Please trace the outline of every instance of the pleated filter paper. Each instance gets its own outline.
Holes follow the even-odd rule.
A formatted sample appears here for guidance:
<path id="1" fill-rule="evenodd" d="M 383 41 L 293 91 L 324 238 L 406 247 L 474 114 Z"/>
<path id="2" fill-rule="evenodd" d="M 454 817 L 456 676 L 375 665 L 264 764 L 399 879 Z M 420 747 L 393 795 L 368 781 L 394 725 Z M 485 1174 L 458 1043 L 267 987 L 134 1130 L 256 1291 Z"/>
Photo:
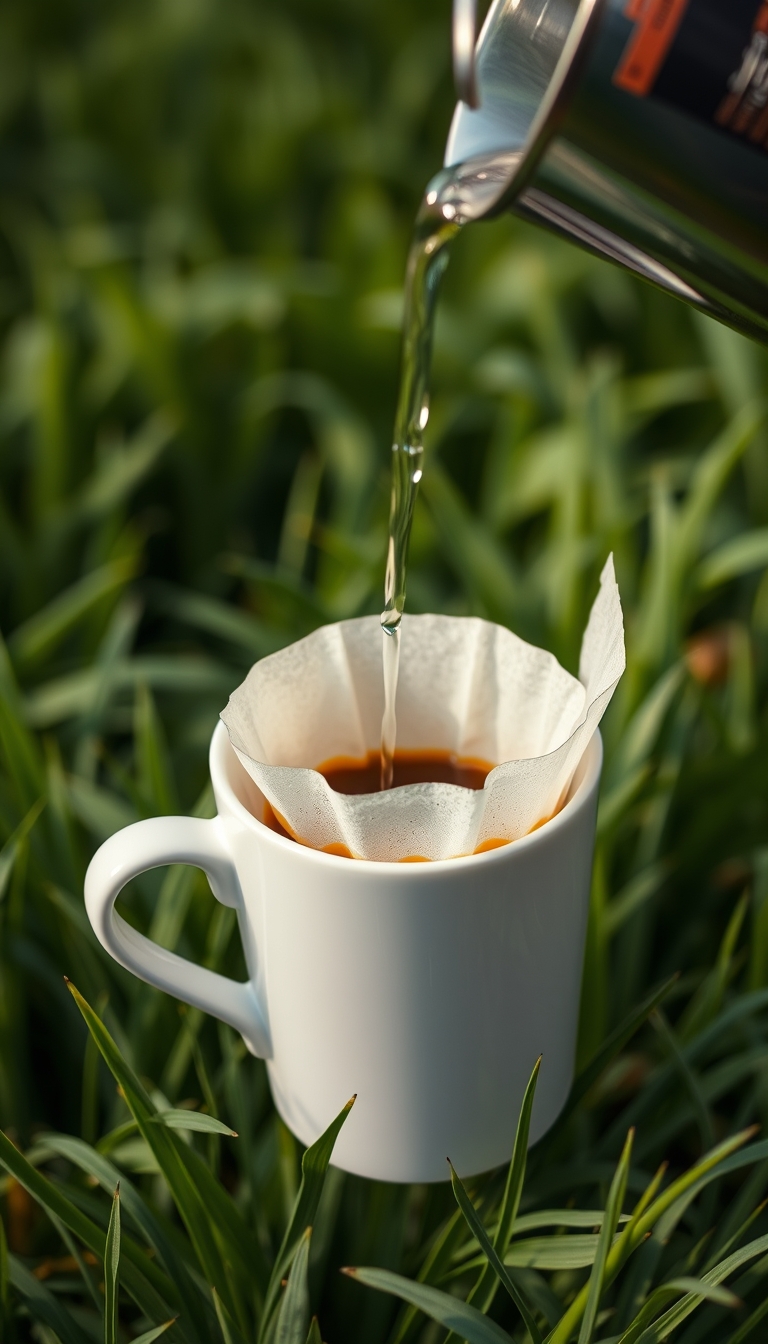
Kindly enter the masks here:
<path id="1" fill-rule="evenodd" d="M 430 615 L 403 616 L 397 704 L 397 749 L 439 750 L 498 763 L 478 791 L 447 783 L 419 783 L 370 794 L 346 795 L 334 791 L 315 767 L 336 756 L 362 758 L 379 747 L 384 697 L 380 621 L 375 615 L 328 625 L 255 665 L 221 714 L 238 758 L 291 834 L 317 849 L 343 844 L 356 858 L 393 862 L 415 854 L 434 861 L 468 855 L 490 840 L 516 840 L 553 815 L 566 798 L 572 779 L 625 667 L 623 617 L 612 557 L 606 562 L 582 642 L 578 680 L 564 670 L 552 654 L 483 619 Z"/>

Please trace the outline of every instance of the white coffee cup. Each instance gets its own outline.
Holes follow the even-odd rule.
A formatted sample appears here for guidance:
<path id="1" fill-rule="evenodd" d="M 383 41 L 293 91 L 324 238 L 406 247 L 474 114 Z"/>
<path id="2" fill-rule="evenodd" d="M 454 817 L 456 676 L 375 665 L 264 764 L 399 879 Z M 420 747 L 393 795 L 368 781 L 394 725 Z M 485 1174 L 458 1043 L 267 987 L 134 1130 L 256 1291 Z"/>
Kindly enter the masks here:
<path id="1" fill-rule="evenodd" d="M 516 842 L 479 855 L 430 863 L 382 863 L 338 858 L 291 842 L 262 824 L 264 799 L 231 748 L 226 728 L 219 722 L 210 745 L 210 769 L 219 815 L 213 820 L 165 817 L 141 821 L 112 836 L 94 856 L 85 879 L 86 908 L 99 941 L 119 963 L 147 982 L 211 1013 L 241 1032 L 250 1051 L 265 1059 L 276 1107 L 287 1125 L 305 1145 L 314 1141 L 353 1093 L 358 1096 L 334 1149 L 334 1164 L 358 1175 L 391 1181 L 424 1182 L 446 1179 L 446 1156 L 468 1177 L 509 1160 L 523 1092 L 537 1056 L 543 1055 L 531 1126 L 532 1141 L 545 1132 L 560 1112 L 572 1082 L 602 746 L 596 733 L 578 768 L 567 801 L 553 819 Z M 115 899 L 128 880 L 149 869 L 181 861 L 204 869 L 216 898 L 237 910 L 249 978 L 241 984 L 162 949 L 129 926 L 114 910 Z"/>

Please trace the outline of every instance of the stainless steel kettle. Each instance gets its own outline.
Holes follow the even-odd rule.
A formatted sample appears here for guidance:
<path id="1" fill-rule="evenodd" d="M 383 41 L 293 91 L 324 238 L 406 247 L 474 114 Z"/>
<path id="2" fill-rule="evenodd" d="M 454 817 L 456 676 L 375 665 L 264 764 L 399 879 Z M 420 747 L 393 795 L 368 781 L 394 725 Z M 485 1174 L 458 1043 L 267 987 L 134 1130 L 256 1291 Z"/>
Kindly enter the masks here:
<path id="1" fill-rule="evenodd" d="M 445 165 L 487 177 L 489 188 L 478 200 L 475 217 L 511 209 L 616 262 L 749 335 L 768 342 L 768 0 L 494 0 L 475 45 L 474 0 L 454 0 L 454 63 L 460 96 L 447 143 Z"/>

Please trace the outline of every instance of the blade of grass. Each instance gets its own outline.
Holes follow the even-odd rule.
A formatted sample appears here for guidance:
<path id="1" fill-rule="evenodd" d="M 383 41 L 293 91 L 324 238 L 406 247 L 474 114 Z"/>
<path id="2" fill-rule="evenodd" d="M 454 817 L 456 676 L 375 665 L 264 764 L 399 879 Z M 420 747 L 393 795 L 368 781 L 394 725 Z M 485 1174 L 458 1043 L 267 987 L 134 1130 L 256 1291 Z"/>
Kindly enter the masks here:
<path id="1" fill-rule="evenodd" d="M 10 1283 L 27 1302 L 33 1318 L 41 1320 L 55 1332 L 62 1344 L 83 1344 L 83 1336 L 80 1326 L 60 1303 L 55 1295 L 28 1270 L 15 1255 L 8 1255 L 8 1271 Z"/>
<path id="2" fill-rule="evenodd" d="M 506 623 L 518 616 L 524 595 L 509 551 L 500 544 L 489 530 L 472 515 L 461 495 L 434 458 L 423 481 L 425 500 L 442 540 L 445 556 L 474 599 L 486 610 L 491 619 Z"/>
<path id="3" fill-rule="evenodd" d="M 742 407 L 707 449 L 698 457 L 687 498 L 681 510 L 679 530 L 676 540 L 677 563 L 690 565 L 696 557 L 703 528 L 730 473 L 760 427 L 765 417 L 765 406 L 757 402 Z"/>
<path id="4" fill-rule="evenodd" d="M 0 1162 L 44 1209 L 53 1211 L 99 1260 L 103 1260 L 106 1246 L 106 1234 L 73 1204 L 62 1192 L 33 1167 L 0 1130 Z M 123 1238 L 123 1280 L 125 1288 L 147 1317 L 167 1319 L 169 1302 L 175 1304 L 173 1286 L 137 1245 L 127 1238 Z"/>
<path id="5" fill-rule="evenodd" d="M 697 1164 L 671 1184 L 662 1194 L 653 1199 L 648 1207 L 646 1200 L 635 1212 L 609 1253 L 605 1264 L 604 1281 L 606 1287 L 610 1285 L 628 1259 L 665 1214 L 706 1175 L 722 1167 L 728 1157 L 744 1144 L 754 1131 L 748 1129 L 726 1140 L 710 1152 Z M 581 1289 L 548 1339 L 547 1344 L 566 1344 L 581 1319 L 586 1308 L 589 1289 L 588 1283 Z"/>
<path id="6" fill-rule="evenodd" d="M 557 1209 L 559 1210 L 541 1210 L 534 1213 L 518 1216 L 514 1225 L 514 1233 L 516 1237 L 525 1232 L 545 1227 L 601 1228 L 605 1217 L 605 1210 Z M 620 1224 L 629 1221 L 629 1215 L 622 1214 L 619 1220 Z"/>
<path id="7" fill-rule="evenodd" d="M 235 1323 L 232 1319 L 215 1287 L 212 1287 L 212 1296 L 216 1315 L 223 1339 L 223 1344 L 243 1344 L 243 1337 Z"/>
<path id="8" fill-rule="evenodd" d="M 768 1314 L 768 1295 L 741 1325 L 728 1339 L 724 1344 L 741 1344 L 751 1336 L 758 1326 Z"/>
<path id="9" fill-rule="evenodd" d="M 717 1261 L 717 1257 L 723 1257 L 742 1240 L 751 1226 L 763 1213 L 768 1205 L 768 1200 L 765 1200 L 752 1210 L 749 1214 L 724 1242 L 719 1246 L 714 1254 L 710 1253 L 710 1257 L 704 1266 L 705 1271 L 712 1268 Z M 722 1232 L 722 1223 L 717 1230 Z M 743 1187 L 740 1193 L 744 1193 Z"/>
<path id="10" fill-rule="evenodd" d="M 118 1182 L 114 1193 L 105 1246 L 104 1265 L 105 1287 L 104 1318 L 104 1336 L 105 1344 L 116 1344 L 118 1313 L 118 1293 L 120 1250 L 120 1187 Z"/>
<path id="11" fill-rule="evenodd" d="M 493 1244 L 499 1258 L 503 1261 L 508 1248 L 522 1193 L 526 1170 L 531 1116 L 541 1062 L 541 1056 L 534 1065 L 522 1102 L 500 1213 L 499 1221 Z M 496 1291 L 496 1280 L 491 1267 L 487 1264 L 467 1301 L 478 1306 L 486 1312 Z"/>
<path id="12" fill-rule="evenodd" d="M 15 629 L 8 640 L 9 651 L 17 665 L 36 661 L 48 657 L 55 646 L 70 633 L 80 620 L 107 597 L 123 588 L 136 574 L 137 564 L 134 556 L 126 556 L 114 560 L 90 572 L 57 595 L 53 600 Z"/>
<path id="13" fill-rule="evenodd" d="M 272 629 L 254 615 L 237 607 L 202 594 L 163 584 L 152 588 L 152 605 L 169 614 L 175 621 L 204 630 L 234 645 L 252 659 L 260 658 L 275 651 L 281 642 Z"/>
<path id="14" fill-rule="evenodd" d="M 22 820 L 8 838 L 0 851 L 0 902 L 9 884 L 14 865 L 21 849 L 47 802 L 47 798 L 42 797 L 31 807 Z"/>
<path id="15" fill-rule="evenodd" d="M 514 1141 L 513 1150 L 500 1212 L 499 1222 L 494 1241 L 494 1247 L 503 1256 L 507 1249 L 515 1220 L 517 1216 L 525 1178 L 531 1117 L 541 1062 L 541 1055 L 534 1065 L 523 1099 Z"/>
<path id="16" fill-rule="evenodd" d="M 749 897 L 745 893 L 736 904 L 729 920 L 719 948 L 715 964 L 687 1006 L 681 1018 L 678 1030 L 679 1038 L 685 1042 L 695 1037 L 716 1018 L 721 1009 L 725 993 L 732 975 L 732 968 L 742 926 L 749 908 Z"/>
<path id="17" fill-rule="evenodd" d="M 275 1344 L 305 1344 L 310 1314 L 309 1301 L 308 1266 L 311 1235 L 311 1227 L 307 1227 L 302 1237 L 292 1263 L 285 1291 L 279 1307 L 274 1338 Z"/>
<path id="18" fill-rule="evenodd" d="M 10 667 L 7 679 L 0 674 L 0 747 L 5 770 L 10 778 L 13 789 L 13 795 L 20 812 L 27 813 L 39 798 L 45 794 L 45 774 L 41 753 L 36 740 L 25 724 L 15 684 L 10 681 Z M 7 662 L 5 647 L 0 644 L 0 661 Z"/>
<path id="19" fill-rule="evenodd" d="M 597 1234 L 568 1236 L 556 1235 L 545 1237 L 514 1240 L 506 1252 L 503 1263 L 509 1268 L 547 1270 L 563 1270 L 589 1267 L 593 1265 L 597 1251 L 599 1238 Z M 486 1261 L 483 1255 L 476 1256 L 459 1264 L 446 1277 L 462 1277 L 470 1270 L 483 1268 Z"/>
<path id="20" fill-rule="evenodd" d="M 638 1344 L 657 1344 L 668 1337 L 670 1333 L 698 1307 L 704 1298 L 701 1289 L 690 1292 L 649 1327 L 639 1336 Z M 703 1285 L 708 1288 L 719 1285 L 722 1281 L 742 1265 L 768 1251 L 768 1234 L 757 1239 L 732 1254 L 702 1277 Z"/>
<path id="21" fill-rule="evenodd" d="M 679 1072 L 680 1077 L 691 1099 L 696 1114 L 702 1142 L 702 1147 L 706 1149 L 713 1146 L 715 1137 L 712 1121 L 707 1104 L 696 1076 L 681 1051 L 675 1036 L 664 1015 L 660 1010 L 656 1009 L 651 1016 L 651 1022 L 664 1042 Z"/>
<path id="22" fill-rule="evenodd" d="M 306 1230 L 313 1223 L 324 1185 L 326 1173 L 337 1137 L 355 1101 L 354 1095 L 318 1140 L 305 1151 L 302 1160 L 302 1180 L 291 1217 L 275 1260 L 265 1296 L 261 1330 L 259 1340 L 263 1339 L 278 1298 L 282 1282 L 286 1276 Z"/>
<path id="23" fill-rule="evenodd" d="M 45 1134 L 40 1136 L 40 1142 L 45 1147 L 67 1159 L 100 1185 L 105 1192 L 113 1191 L 116 1183 L 120 1179 L 122 1207 L 142 1233 L 163 1264 L 176 1290 L 174 1305 L 185 1305 L 185 1331 L 195 1339 L 210 1341 L 209 1311 L 201 1293 L 191 1274 L 155 1215 L 130 1181 L 101 1153 L 93 1149 L 83 1141 L 67 1135 Z M 115 1144 L 136 1131 L 135 1121 L 121 1127 Z"/>
<path id="24" fill-rule="evenodd" d="M 264 1267 L 263 1254 L 233 1201 L 199 1157 L 173 1131 L 157 1121 L 159 1113 L 141 1084 L 122 1056 L 104 1025 L 72 984 L 68 986 L 109 1068 L 119 1085 L 143 1137 L 154 1154 L 190 1236 L 200 1264 L 209 1284 L 215 1285 L 235 1319 L 240 1319 L 240 1311 L 235 1304 L 225 1265 L 229 1261 L 238 1273 L 240 1281 L 238 1292 L 250 1296 L 255 1276 L 257 1286 Z"/>
<path id="25" fill-rule="evenodd" d="M 4 1219 L 0 1216 L 0 1320 L 3 1326 L 3 1338 L 5 1334 L 9 1308 L 9 1254 Z"/>
<path id="26" fill-rule="evenodd" d="M 522 1102 L 501 1207 L 499 1221 L 493 1244 L 499 1259 L 504 1260 L 521 1198 L 527 1161 L 530 1120 L 541 1061 L 540 1056 L 534 1066 Z M 486 1312 L 494 1298 L 499 1281 L 490 1264 L 486 1262 L 467 1299 L 470 1305 L 477 1305 L 481 1311 Z M 450 1334 L 445 1344 L 454 1344 Z"/>
<path id="27" fill-rule="evenodd" d="M 662 860 L 649 865 L 634 876 L 618 894 L 610 901 L 605 910 L 605 929 L 607 937 L 612 937 L 633 914 L 648 900 L 655 895 L 662 883 L 669 875 L 669 864 Z"/>
<path id="28" fill-rule="evenodd" d="M 206 656 L 194 655 L 157 654 L 116 658 L 104 671 L 95 665 L 56 677 L 34 689 L 26 699 L 25 720 L 36 729 L 51 728 L 72 719 L 86 719 L 96 705 L 99 722 L 117 692 L 133 691 L 138 684 L 144 683 L 157 690 L 194 694 L 228 695 L 237 679 L 226 666 Z"/>
<path id="29" fill-rule="evenodd" d="M 175 1130 L 217 1134 L 234 1138 L 238 1138 L 238 1133 L 211 1115 L 205 1113 L 182 1109 L 172 1109 L 167 1111 L 162 1111 L 149 1123 L 158 1123 Z"/>
<path id="30" fill-rule="evenodd" d="M 678 979 L 677 973 L 650 993 L 636 1008 L 632 1010 L 607 1038 L 601 1048 L 576 1078 L 564 1108 L 556 1122 L 536 1147 L 537 1156 L 555 1141 L 578 1106 L 610 1063 L 644 1024 L 652 1012 L 672 990 Z"/>
<path id="31" fill-rule="evenodd" d="M 768 990 L 761 990 L 736 997 L 721 1012 L 717 1019 L 708 1026 L 682 1048 L 681 1052 L 688 1063 L 693 1064 L 715 1046 L 718 1039 L 731 1029 L 754 1014 L 762 1012 L 768 1003 Z M 654 1107 L 668 1094 L 670 1085 L 676 1073 L 676 1065 L 671 1062 L 659 1068 L 643 1090 L 605 1131 L 599 1142 L 601 1150 L 610 1152 L 620 1140 L 630 1123 L 639 1131 L 639 1122 L 653 1113 Z"/>
<path id="32" fill-rule="evenodd" d="M 642 420 L 659 414 L 668 409 L 690 402 L 711 398 L 716 395 L 716 383 L 710 370 L 705 368 L 682 368 L 651 372 L 624 379 L 623 392 L 627 413 Z"/>
<path id="33" fill-rule="evenodd" d="M 47 1215 L 79 1269 L 82 1278 L 92 1302 L 98 1313 L 102 1314 L 102 1299 L 80 1249 L 77 1242 L 62 1221 L 49 1209 Z"/>
<path id="34" fill-rule="evenodd" d="M 134 711 L 134 752 L 138 792 L 152 814 L 171 814 L 178 811 L 178 803 L 164 729 L 152 692 L 145 683 L 139 683 L 136 688 Z"/>
<path id="35" fill-rule="evenodd" d="M 411 1304 L 442 1326 L 449 1328 L 455 1336 L 469 1344 L 512 1344 L 512 1337 L 493 1321 L 474 1307 L 430 1286 L 416 1283 L 389 1271 L 372 1268 L 346 1268 L 341 1271 L 354 1280 L 374 1289 L 394 1295 Z"/>
<path id="36" fill-rule="evenodd" d="M 166 408 L 151 415 L 137 430 L 131 440 L 115 448 L 99 465 L 70 506 L 72 518 L 99 519 L 112 513 L 149 473 L 176 432 L 175 420 Z"/>
<path id="37" fill-rule="evenodd" d="M 699 566 L 693 578 L 699 589 L 707 589 L 718 586 L 755 569 L 764 568 L 768 563 L 768 528 L 760 528 L 734 537 L 718 546 L 706 556 Z"/>
<path id="38" fill-rule="evenodd" d="M 588 1294 L 579 1336 L 578 1344 L 592 1344 L 597 1317 L 604 1286 L 607 1260 L 624 1201 L 630 1164 L 634 1132 L 630 1129 L 609 1191 L 604 1220 L 598 1240 L 597 1250 L 588 1285 Z"/>
<path id="39" fill-rule="evenodd" d="M 471 1231 L 478 1242 L 489 1265 L 516 1305 L 522 1317 L 533 1344 L 541 1344 L 541 1335 L 535 1320 L 524 1298 L 517 1288 L 495 1250 L 464 1186 L 449 1161 L 453 1191 L 460 1209 Z"/>
<path id="40" fill-rule="evenodd" d="M 461 1212 L 458 1208 L 435 1238 L 417 1276 L 418 1283 L 434 1283 L 440 1280 L 449 1268 L 464 1232 L 464 1222 Z M 413 1331 L 418 1314 L 417 1308 L 408 1305 L 397 1328 L 392 1344 L 403 1344 Z"/>
<path id="41" fill-rule="evenodd" d="M 677 1199 L 663 1212 L 654 1232 L 654 1236 L 665 1242 L 669 1241 L 673 1231 L 689 1206 L 711 1183 L 757 1162 L 763 1161 L 768 1155 L 768 1141 L 763 1141 L 733 1154 L 721 1163 L 711 1167 L 695 1181 L 686 1187 Z"/>
<path id="42" fill-rule="evenodd" d="M 132 1344 L 151 1344 L 176 1323 L 177 1318 L 174 1317 L 160 1325 L 143 1333 L 132 1340 Z"/>
<path id="43" fill-rule="evenodd" d="M 633 714 L 623 733 L 618 753 L 611 770 L 611 783 L 614 789 L 619 789 L 623 780 L 646 767 L 656 744 L 667 716 L 681 686 L 685 682 L 686 668 L 684 661 L 680 660 L 665 670 L 651 686 Z"/>
<path id="44" fill-rule="evenodd" d="M 740 1300 L 736 1295 L 715 1285 L 710 1285 L 702 1280 L 685 1277 L 681 1277 L 669 1281 L 654 1291 L 639 1313 L 630 1327 L 621 1335 L 619 1344 L 637 1344 L 644 1331 L 670 1299 L 685 1294 L 695 1294 L 701 1301 L 708 1300 L 722 1306 L 734 1309 L 741 1305 Z"/>

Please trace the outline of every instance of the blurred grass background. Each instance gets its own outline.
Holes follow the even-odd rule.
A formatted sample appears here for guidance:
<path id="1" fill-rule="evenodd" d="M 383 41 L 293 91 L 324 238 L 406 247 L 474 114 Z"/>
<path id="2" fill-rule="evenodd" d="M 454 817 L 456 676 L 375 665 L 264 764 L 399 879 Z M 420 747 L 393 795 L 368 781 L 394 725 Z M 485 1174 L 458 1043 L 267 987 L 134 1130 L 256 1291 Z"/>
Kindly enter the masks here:
<path id="1" fill-rule="evenodd" d="M 102 954 L 83 915 L 82 879 L 92 849 L 118 827 L 141 816 L 212 807 L 205 754 L 216 715 L 253 660 L 329 620 L 380 610 L 403 273 L 411 223 L 425 182 L 439 168 L 452 106 L 446 2 L 216 0 L 7 0 L 0 13 L 0 618 L 0 1122 L 21 1148 L 52 1127 L 94 1143 L 126 1113 L 62 983 L 66 973 L 99 1008 L 125 1056 L 174 1106 L 186 1098 L 228 1118 L 240 1132 L 239 1157 L 199 1139 L 267 1247 L 278 1241 L 298 1183 L 298 1147 L 274 1117 L 261 1064 L 245 1060 L 232 1034 L 132 980 Z M 413 530 L 408 609 L 481 613 L 552 649 L 572 670 L 604 557 L 613 549 L 627 618 L 629 669 L 605 723 L 606 759 L 580 1036 L 580 1062 L 588 1062 L 616 1022 L 672 971 L 683 973 L 661 1019 L 612 1065 L 538 1172 L 532 1197 L 595 1206 L 631 1118 L 641 1117 L 637 1161 L 684 1163 L 733 1127 L 763 1119 L 768 1101 L 768 437 L 765 419 L 766 353 L 654 291 L 510 218 L 469 228 L 456 244 L 440 304 L 426 470 Z M 393 1305 L 336 1275 L 345 1259 L 414 1271 L 451 1204 L 450 1192 L 378 1187 L 331 1173 L 327 1230 L 311 1271 L 325 1338 L 376 1343 L 392 1329 Z M 192 869 L 146 876 L 125 903 L 133 920 L 167 946 L 236 974 L 240 956 L 232 920 Z M 56 1254 L 52 1229 L 7 1181 L 4 1210 L 11 1249 L 33 1266 Z M 135 1137 L 120 1150 L 122 1166 L 168 1207 L 152 1155 Z M 679 1234 L 682 1260 L 720 1216 L 713 1202 Z M 8 1308 L 8 1327 L 44 1340 L 47 1328 Z M 580 1280 L 578 1266 L 556 1284 L 564 1302 Z M 768 1183 L 764 1162 L 747 1193 L 757 1201 Z"/>

